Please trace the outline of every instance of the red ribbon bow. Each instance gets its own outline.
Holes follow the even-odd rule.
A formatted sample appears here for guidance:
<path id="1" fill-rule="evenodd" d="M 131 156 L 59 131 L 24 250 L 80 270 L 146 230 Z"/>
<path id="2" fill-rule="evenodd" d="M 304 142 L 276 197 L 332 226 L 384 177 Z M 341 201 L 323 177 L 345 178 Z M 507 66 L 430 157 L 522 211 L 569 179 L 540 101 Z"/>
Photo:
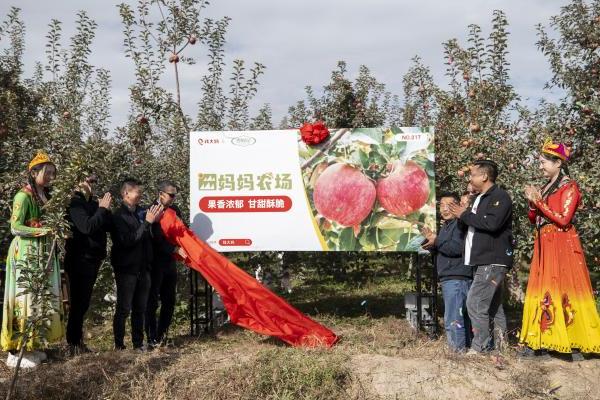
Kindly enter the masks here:
<path id="1" fill-rule="evenodd" d="M 306 144 L 311 145 L 316 145 L 324 141 L 329 137 L 330 133 L 323 121 L 318 121 L 313 124 L 309 123 L 305 123 L 300 129 L 301 134 L 301 138 Z"/>

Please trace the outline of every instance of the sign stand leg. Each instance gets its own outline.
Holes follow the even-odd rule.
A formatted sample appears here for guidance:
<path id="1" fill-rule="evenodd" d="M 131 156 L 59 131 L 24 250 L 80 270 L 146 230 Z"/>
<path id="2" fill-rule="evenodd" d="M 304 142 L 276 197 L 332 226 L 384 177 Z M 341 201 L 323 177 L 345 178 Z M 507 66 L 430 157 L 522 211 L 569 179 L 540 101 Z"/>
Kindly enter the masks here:
<path id="1" fill-rule="evenodd" d="M 189 305 L 190 331 L 190 336 L 199 336 L 202 332 L 207 333 L 211 332 L 213 329 L 213 292 L 211 287 L 206 280 L 204 280 L 198 272 L 188 269 L 188 275 L 190 284 Z M 203 306 L 202 308 L 200 303 L 203 299 Z M 203 285 L 203 291 L 201 289 Z M 203 313 L 200 312 L 203 309 Z"/>

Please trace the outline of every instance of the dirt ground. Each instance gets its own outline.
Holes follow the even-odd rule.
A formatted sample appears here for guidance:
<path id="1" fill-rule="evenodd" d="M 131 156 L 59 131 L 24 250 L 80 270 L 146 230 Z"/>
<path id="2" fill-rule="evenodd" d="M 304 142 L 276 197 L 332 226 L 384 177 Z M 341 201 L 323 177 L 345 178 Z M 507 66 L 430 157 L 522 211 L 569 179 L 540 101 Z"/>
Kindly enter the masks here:
<path id="1" fill-rule="evenodd" d="M 72 358 L 66 357 L 64 348 L 53 349 L 49 362 L 34 370 L 22 372 L 17 399 L 325 399 L 557 399 L 600 399 L 600 357 L 580 362 L 571 362 L 556 358 L 545 361 L 525 361 L 517 359 L 510 348 L 498 358 L 458 355 L 447 350 L 444 338 L 433 340 L 415 334 L 404 320 L 392 317 L 376 319 L 364 317 L 348 319 L 322 318 L 322 322 L 334 328 L 343 338 L 333 349 L 325 350 L 292 349 L 278 342 L 235 327 L 226 327 L 214 335 L 198 338 L 177 335 L 174 346 L 144 353 L 129 350 L 118 352 L 107 349 L 111 333 L 105 328 L 95 332 L 92 341 L 100 351 Z M 5 395 L 12 371 L 1 363 L 0 368 L 0 397 Z"/>

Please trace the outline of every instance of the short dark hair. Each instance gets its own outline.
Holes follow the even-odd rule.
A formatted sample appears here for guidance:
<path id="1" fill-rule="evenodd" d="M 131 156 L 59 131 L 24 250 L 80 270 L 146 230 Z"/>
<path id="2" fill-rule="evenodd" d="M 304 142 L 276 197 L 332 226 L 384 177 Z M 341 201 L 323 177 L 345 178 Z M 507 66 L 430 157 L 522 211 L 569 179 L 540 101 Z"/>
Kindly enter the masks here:
<path id="1" fill-rule="evenodd" d="M 473 164 L 483 171 L 487 175 L 491 182 L 495 183 L 496 179 L 498 176 L 498 166 L 494 161 L 490 160 L 476 160 Z"/>
<path id="2" fill-rule="evenodd" d="M 457 193 L 453 192 L 443 192 L 439 195 L 439 199 L 445 198 L 448 197 L 453 199 L 457 202 L 460 202 L 460 199 Z"/>
<path id="3" fill-rule="evenodd" d="M 177 185 L 173 182 L 169 180 L 163 180 L 158 183 L 158 187 L 159 191 L 164 192 L 165 192 L 168 187 L 172 187 L 176 189 L 178 189 Z"/>
<path id="4" fill-rule="evenodd" d="M 97 174 L 95 173 L 91 173 L 87 175 L 84 180 L 88 183 L 93 183 L 93 184 L 98 182 L 99 178 Z"/>
<path id="5" fill-rule="evenodd" d="M 130 178 L 125 178 L 122 182 L 120 186 L 120 192 L 122 196 L 126 190 L 135 187 L 141 186 L 143 182 L 135 178 Z"/>

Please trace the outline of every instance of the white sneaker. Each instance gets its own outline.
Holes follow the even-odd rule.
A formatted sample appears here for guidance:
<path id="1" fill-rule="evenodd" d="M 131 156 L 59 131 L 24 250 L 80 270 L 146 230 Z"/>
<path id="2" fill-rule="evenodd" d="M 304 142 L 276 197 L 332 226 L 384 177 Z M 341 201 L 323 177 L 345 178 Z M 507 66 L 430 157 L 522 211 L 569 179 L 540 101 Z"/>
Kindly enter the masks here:
<path id="1" fill-rule="evenodd" d="M 470 357 L 478 356 L 482 354 L 481 353 L 471 348 L 469 348 L 469 349 L 465 354 L 465 356 Z"/>
<path id="2" fill-rule="evenodd" d="M 28 369 L 37 367 L 40 364 L 40 360 L 31 352 L 25 352 L 21 361 L 20 368 Z M 9 352 L 6 362 L 6 365 L 11 368 L 16 368 L 18 360 L 18 355 Z"/>

